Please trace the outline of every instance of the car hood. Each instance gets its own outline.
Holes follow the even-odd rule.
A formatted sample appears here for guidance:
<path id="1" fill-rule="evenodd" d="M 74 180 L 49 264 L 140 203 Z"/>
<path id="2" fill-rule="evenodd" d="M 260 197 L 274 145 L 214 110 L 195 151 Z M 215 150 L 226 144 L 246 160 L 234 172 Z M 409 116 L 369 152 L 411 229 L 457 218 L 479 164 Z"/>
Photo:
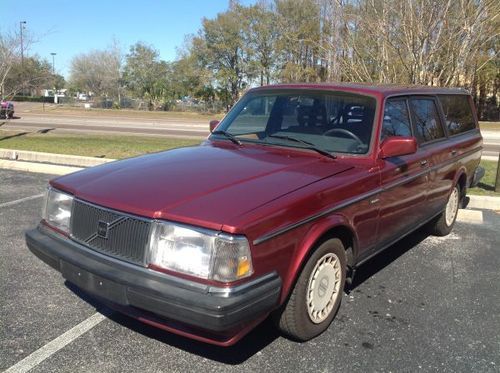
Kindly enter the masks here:
<path id="1" fill-rule="evenodd" d="M 195 147 L 181 148 L 110 163 L 88 169 L 55 179 L 50 183 L 55 187 L 73 194 L 78 198 L 101 206 L 147 217 L 178 221 L 219 230 L 224 225 L 231 226 L 231 219 L 315 182 L 347 170 L 353 167 L 309 151 L 286 149 L 276 147 L 249 145 L 238 146 L 224 142 L 219 144 L 209 143 Z"/>

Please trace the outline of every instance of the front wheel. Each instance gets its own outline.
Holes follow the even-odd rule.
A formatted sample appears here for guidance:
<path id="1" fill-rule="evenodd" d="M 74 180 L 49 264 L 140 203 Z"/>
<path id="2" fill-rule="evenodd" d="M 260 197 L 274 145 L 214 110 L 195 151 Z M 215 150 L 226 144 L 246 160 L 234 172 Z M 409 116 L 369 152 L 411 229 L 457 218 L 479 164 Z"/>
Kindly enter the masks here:
<path id="1" fill-rule="evenodd" d="M 444 210 L 433 222 L 431 228 L 431 234 L 438 236 L 445 236 L 449 234 L 452 230 L 455 223 L 457 217 L 460 200 L 460 189 L 457 184 L 453 189 L 449 197 L 448 201 Z"/>
<path id="2" fill-rule="evenodd" d="M 317 247 L 304 267 L 288 300 L 278 317 L 278 325 L 281 331 L 295 340 L 304 341 L 311 339 L 325 331 L 333 320 L 340 306 L 346 275 L 346 258 L 344 246 L 339 239 L 335 238 L 325 241 Z"/>

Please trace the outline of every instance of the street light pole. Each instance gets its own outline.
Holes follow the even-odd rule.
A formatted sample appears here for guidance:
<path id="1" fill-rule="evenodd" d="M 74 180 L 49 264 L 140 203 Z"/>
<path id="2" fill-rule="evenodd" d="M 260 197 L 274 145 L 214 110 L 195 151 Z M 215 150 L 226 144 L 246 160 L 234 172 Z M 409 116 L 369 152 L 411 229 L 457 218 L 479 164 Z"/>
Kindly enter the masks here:
<path id="1" fill-rule="evenodd" d="M 54 103 L 57 104 L 58 102 L 57 91 L 55 75 L 55 57 L 56 53 L 54 52 L 49 53 L 52 55 L 52 76 L 54 88 Z"/>
<path id="2" fill-rule="evenodd" d="M 24 56 L 23 37 L 23 32 L 24 26 L 26 23 L 26 21 L 21 21 L 19 22 L 20 26 L 20 32 L 21 60 L 21 92 L 24 96 L 24 84 L 25 86 L 24 77 Z"/>
<path id="3" fill-rule="evenodd" d="M 26 24 L 26 21 L 20 21 L 20 33 L 21 51 L 21 65 L 23 68 L 24 64 L 24 58 L 23 41 L 23 32 L 24 26 L 22 26 Z"/>
<path id="4" fill-rule="evenodd" d="M 52 74 L 55 75 L 55 56 L 56 54 L 57 53 L 54 52 L 50 53 L 52 56 Z"/>

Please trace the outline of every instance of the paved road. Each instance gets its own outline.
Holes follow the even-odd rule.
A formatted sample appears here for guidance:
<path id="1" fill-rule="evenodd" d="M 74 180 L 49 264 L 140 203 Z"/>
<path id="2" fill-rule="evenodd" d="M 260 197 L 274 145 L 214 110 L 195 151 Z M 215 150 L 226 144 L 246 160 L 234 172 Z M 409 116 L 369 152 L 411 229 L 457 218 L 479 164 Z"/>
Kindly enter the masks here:
<path id="1" fill-rule="evenodd" d="M 175 137 L 195 138 L 197 139 L 206 137 L 208 134 L 208 121 L 202 122 L 198 120 L 178 119 L 142 119 L 122 117 L 105 117 L 99 118 L 93 117 L 53 115 L 47 116 L 39 114 L 22 114 L 22 117 L 8 121 L 1 129 L 10 130 L 27 131 L 31 132 L 50 129 L 59 132 L 82 133 L 100 133 L 133 134 Z"/>
<path id="2" fill-rule="evenodd" d="M 0 170 L 0 371 L 16 364 L 16 369 L 33 367 L 32 372 L 162 372 L 221 372 L 238 370 L 244 372 L 302 371 L 306 372 L 347 371 L 353 372 L 384 371 L 498 372 L 500 368 L 500 311 L 500 238 L 498 234 L 500 214 L 490 211 L 468 211 L 468 217 L 462 217 L 451 235 L 445 238 L 428 237 L 424 232 L 416 232 L 361 268 L 353 292 L 345 295 L 338 315 L 329 330 L 315 340 L 302 344 L 290 341 L 278 335 L 267 321 L 233 348 L 223 349 L 195 342 L 154 329 L 105 308 L 62 279 L 60 275 L 35 257 L 24 246 L 23 232 L 36 225 L 39 218 L 42 192 L 51 176 Z"/>
<path id="3" fill-rule="evenodd" d="M 483 153 L 484 156 L 498 157 L 500 150 L 500 131 L 482 131 L 483 138 L 484 143 L 483 144 L 484 148 Z"/>
<path id="4" fill-rule="evenodd" d="M 124 117 L 112 117 L 106 116 L 101 118 L 75 115 L 58 115 L 26 113 L 22 113 L 20 118 L 8 121 L 2 128 L 7 130 L 36 131 L 51 129 L 60 132 L 83 133 L 104 133 L 127 134 L 135 134 L 170 137 L 181 137 L 197 139 L 205 138 L 208 134 L 208 121 L 193 120 L 187 119 L 155 119 Z M 497 156 L 500 151 L 500 131 L 483 131 L 484 141 L 484 150 L 483 154 L 486 156 Z"/>

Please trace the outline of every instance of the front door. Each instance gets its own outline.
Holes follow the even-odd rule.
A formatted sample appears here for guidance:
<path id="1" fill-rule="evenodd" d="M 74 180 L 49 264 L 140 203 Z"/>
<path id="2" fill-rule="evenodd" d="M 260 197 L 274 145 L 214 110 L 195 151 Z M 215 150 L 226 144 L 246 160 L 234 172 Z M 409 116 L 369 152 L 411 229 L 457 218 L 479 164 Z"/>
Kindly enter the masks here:
<path id="1" fill-rule="evenodd" d="M 419 147 L 416 153 L 402 156 L 388 158 L 380 161 L 381 183 L 379 227 L 377 247 L 386 246 L 415 228 L 427 215 L 426 204 L 428 184 L 429 152 L 423 148 Z M 414 136 L 410 119 L 408 98 L 403 97 L 387 99 L 385 104 L 383 125 L 381 133 L 381 140 L 393 136 Z"/>

